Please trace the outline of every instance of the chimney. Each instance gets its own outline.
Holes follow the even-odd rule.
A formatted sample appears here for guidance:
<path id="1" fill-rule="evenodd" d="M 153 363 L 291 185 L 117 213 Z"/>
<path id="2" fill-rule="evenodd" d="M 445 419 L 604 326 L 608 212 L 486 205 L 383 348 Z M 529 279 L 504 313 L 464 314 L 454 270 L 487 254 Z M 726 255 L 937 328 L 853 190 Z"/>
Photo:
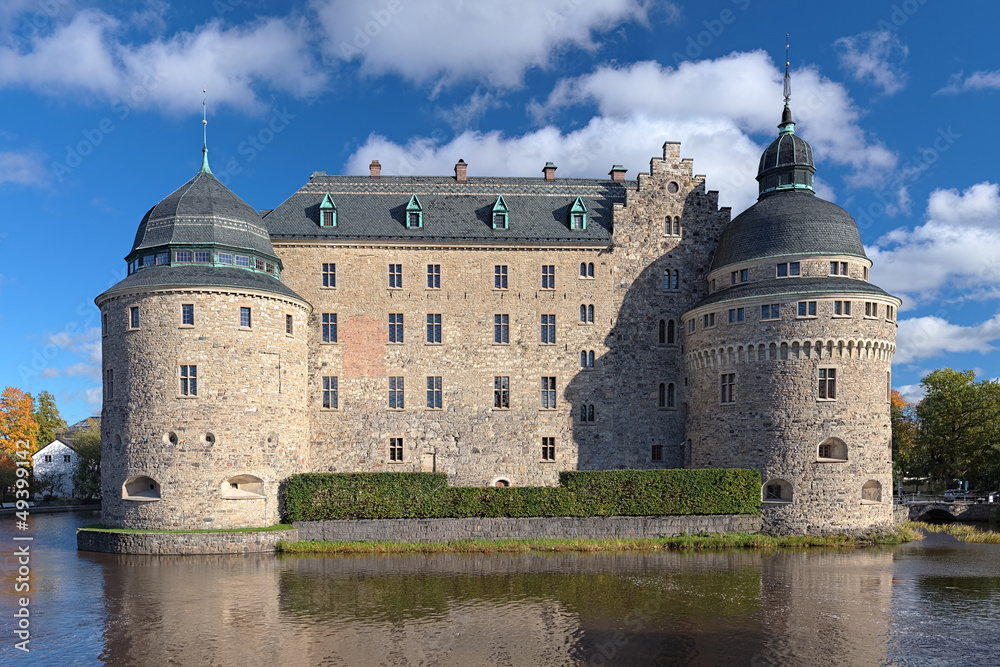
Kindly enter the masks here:
<path id="1" fill-rule="evenodd" d="M 463 183 L 467 181 L 467 165 L 463 159 L 459 159 L 454 168 L 455 172 L 455 178 L 457 182 L 463 182 Z"/>
<path id="2" fill-rule="evenodd" d="M 547 181 L 551 181 L 555 180 L 555 172 L 557 168 L 552 162 L 547 162 L 543 169 L 544 175 L 544 179 Z"/>
<path id="3" fill-rule="evenodd" d="M 619 164 L 614 164 L 609 174 L 613 182 L 617 182 L 620 183 L 624 181 L 627 170 L 623 166 Z"/>
<path id="4" fill-rule="evenodd" d="M 381 165 L 378 160 L 373 160 L 370 164 L 370 178 L 380 178 Z"/>

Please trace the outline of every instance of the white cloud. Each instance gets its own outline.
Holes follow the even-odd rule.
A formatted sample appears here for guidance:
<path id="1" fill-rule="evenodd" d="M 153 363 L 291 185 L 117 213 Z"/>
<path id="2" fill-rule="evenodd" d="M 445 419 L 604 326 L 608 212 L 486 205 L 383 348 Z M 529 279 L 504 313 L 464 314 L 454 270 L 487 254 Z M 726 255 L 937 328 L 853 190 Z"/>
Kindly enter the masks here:
<path id="1" fill-rule="evenodd" d="M 72 364 L 64 369 L 63 374 L 67 377 L 86 376 L 95 381 L 101 381 L 101 366 L 81 362 Z"/>
<path id="2" fill-rule="evenodd" d="M 895 388 L 905 400 L 910 403 L 917 403 L 922 400 L 926 393 L 926 388 L 920 384 L 911 384 L 897 387 Z"/>
<path id="3" fill-rule="evenodd" d="M 901 63 L 908 55 L 908 47 L 902 44 L 896 31 L 870 31 L 838 39 L 835 43 L 841 68 L 849 73 L 857 80 L 879 88 L 887 95 L 891 95 L 903 89 L 907 79 L 906 73 L 902 70 Z"/>
<path id="4" fill-rule="evenodd" d="M 602 0 L 596 3 L 577 0 L 506 0 L 502 2 L 484 2 L 460 0 L 391 0 L 384 2 L 359 2 L 355 0 L 312 0 L 311 7 L 315 10 L 328 37 L 322 41 L 327 55 L 342 60 L 360 59 L 362 71 L 375 75 L 394 73 L 416 82 L 434 81 L 441 86 L 464 80 L 484 80 L 493 86 L 504 88 L 519 87 L 526 69 L 547 67 L 556 53 L 570 47 L 592 50 L 599 48 L 594 34 L 610 31 L 627 21 L 646 21 L 648 3 L 643 0 Z M 667 16 L 674 17 L 673 3 L 664 3 Z"/>
<path id="5" fill-rule="evenodd" d="M 954 189 L 936 190 L 929 197 L 925 224 L 912 228 L 899 228 L 884 235 L 865 250 L 875 265 L 871 279 L 892 293 L 907 295 L 906 306 L 911 307 L 920 301 L 944 297 L 949 304 L 971 299 L 996 298 L 1000 293 L 1000 187 L 995 183 L 982 182 L 960 192 Z"/>
<path id="6" fill-rule="evenodd" d="M 306 98 L 323 90 L 327 80 L 308 52 L 309 27 L 302 22 L 270 18 L 227 29 L 215 20 L 194 30 L 134 46 L 117 40 L 123 31 L 122 22 L 96 9 L 80 10 L 68 24 L 58 25 L 50 34 L 32 37 L 29 51 L 8 46 L 0 47 L 0 88 L 26 87 L 45 94 L 78 94 L 139 108 L 152 107 L 170 112 L 187 111 L 200 107 L 202 86 L 209 88 L 212 105 L 227 105 L 241 110 L 258 111 L 264 108 L 259 95 L 261 86 L 283 91 Z"/>
<path id="7" fill-rule="evenodd" d="M 87 388 L 84 394 L 84 398 L 86 402 L 91 409 L 92 414 L 100 416 L 103 403 L 102 388 L 103 387 Z"/>
<path id="8" fill-rule="evenodd" d="M 485 133 L 466 131 L 443 145 L 427 138 L 416 138 L 403 146 L 374 133 L 349 159 L 346 168 L 348 173 L 367 174 L 369 161 L 379 159 L 384 174 L 450 174 L 459 157 L 469 163 L 469 176 L 501 176 L 539 174 L 547 161 L 554 161 L 558 168 L 557 177 L 605 177 L 613 164 L 620 163 L 629 169 L 628 178 L 635 178 L 638 171 L 647 171 L 650 158 L 660 157 L 659 148 L 664 140 L 681 140 L 683 155 L 695 158 L 695 172 L 709 174 L 708 189 L 720 189 L 727 200 L 723 204 L 749 205 L 756 197 L 755 173 L 761 150 L 727 119 L 678 121 L 637 116 L 630 119 L 594 118 L 584 127 L 569 133 L 547 126 L 520 136 L 507 137 L 496 131 Z"/>
<path id="9" fill-rule="evenodd" d="M 985 354 L 996 349 L 992 343 L 1000 339 L 1000 314 L 975 326 L 965 326 L 953 324 L 937 316 L 928 316 L 898 320 L 897 349 L 893 360 L 898 363 L 906 363 L 919 359 L 938 356 L 947 353 L 978 352 Z"/>
<path id="10" fill-rule="evenodd" d="M 764 51 L 738 52 L 717 59 L 683 63 L 676 68 L 664 67 L 653 61 L 640 62 L 621 68 L 605 66 L 590 74 L 560 81 L 544 104 L 533 106 L 535 118 L 543 119 L 560 107 L 572 104 L 595 103 L 601 114 L 622 119 L 638 112 L 654 119 L 704 119 L 708 122 L 724 121 L 744 132 L 775 134 L 781 111 L 783 70 L 777 69 Z M 818 162 L 825 159 L 851 167 L 850 183 L 860 187 L 883 181 L 875 176 L 887 176 L 896 167 L 897 157 L 882 144 L 869 140 L 858 123 L 860 113 L 842 85 L 823 77 L 814 68 L 802 68 L 793 73 L 792 111 L 800 133 L 812 144 Z"/>
<path id="11" fill-rule="evenodd" d="M 0 151 L 0 184 L 7 183 L 12 183 L 24 185 L 40 185 L 44 182 L 45 172 L 41 156 L 34 152 Z"/>
<path id="12" fill-rule="evenodd" d="M 960 71 L 951 75 L 947 85 L 937 91 L 937 94 L 956 94 L 971 91 L 996 89 L 1000 88 L 1000 71 L 977 71 L 964 78 L 964 72 Z"/>

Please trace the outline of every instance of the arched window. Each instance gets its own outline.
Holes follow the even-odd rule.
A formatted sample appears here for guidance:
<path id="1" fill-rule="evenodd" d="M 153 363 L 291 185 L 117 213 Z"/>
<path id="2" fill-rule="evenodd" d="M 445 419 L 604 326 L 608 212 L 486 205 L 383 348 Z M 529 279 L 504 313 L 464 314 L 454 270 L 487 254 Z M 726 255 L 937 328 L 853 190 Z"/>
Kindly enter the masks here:
<path id="1" fill-rule="evenodd" d="M 594 366 L 595 358 L 595 352 L 591 350 L 591 351 L 588 352 L 588 367 L 592 367 Z"/>
<path id="2" fill-rule="evenodd" d="M 590 304 L 587 308 L 587 320 L 590 324 L 594 322 L 594 305 Z"/>
<path id="3" fill-rule="evenodd" d="M 680 236 L 680 217 L 674 217 L 673 226 L 673 234 L 676 236 Z"/>
<path id="4" fill-rule="evenodd" d="M 594 276 L 594 264 L 592 263 L 588 263 L 587 268 L 587 277 L 589 278 L 593 278 Z"/>
<path id="5" fill-rule="evenodd" d="M 666 340 L 667 344 L 675 344 L 676 340 L 676 330 L 675 321 L 672 319 L 667 321 L 667 333 Z"/>
<path id="6" fill-rule="evenodd" d="M 666 407 L 671 408 L 675 408 L 675 396 L 676 392 L 674 383 L 669 383 L 667 386 Z"/>
<path id="7" fill-rule="evenodd" d="M 122 497 L 125 500 L 138 501 L 154 501 L 160 499 L 160 485 L 154 480 L 146 475 L 129 477 L 122 486 Z"/>
<path id="8" fill-rule="evenodd" d="M 870 480 L 865 482 L 862 488 L 862 504 L 882 503 L 882 488 L 881 483 L 875 480 Z"/>
<path id="9" fill-rule="evenodd" d="M 679 270 L 673 270 L 672 275 L 672 289 L 676 290 L 679 289 Z"/>
<path id="10" fill-rule="evenodd" d="M 264 498 L 264 484 L 262 479 L 253 475 L 245 474 L 231 477 L 222 483 L 221 488 L 221 494 L 223 499 L 255 499 Z"/>
<path id="11" fill-rule="evenodd" d="M 595 352 L 583 350 L 580 355 L 580 360 L 581 368 L 593 368 L 594 364 L 595 356 Z"/>
<path id="12" fill-rule="evenodd" d="M 666 320 L 662 319 L 659 320 L 658 341 L 660 345 L 666 344 L 667 338 L 667 331 Z"/>
<path id="13" fill-rule="evenodd" d="M 593 404 L 588 406 L 588 410 L 587 421 L 591 422 L 595 422 L 595 409 Z"/>
<path id="14" fill-rule="evenodd" d="M 666 383 L 660 383 L 658 389 L 658 407 L 665 408 L 667 404 L 666 401 Z"/>
<path id="15" fill-rule="evenodd" d="M 848 451 L 846 443 L 841 439 L 834 437 L 830 437 L 821 442 L 818 447 L 817 455 L 819 460 L 840 461 L 848 461 Z"/>
<path id="16" fill-rule="evenodd" d="M 579 414 L 579 418 L 581 422 L 595 422 L 595 409 L 593 404 L 581 404 Z"/>
<path id="17" fill-rule="evenodd" d="M 766 503 L 789 503 L 793 500 L 791 484 L 784 480 L 780 479 L 769 479 L 762 487 L 762 500 Z"/>
<path id="18" fill-rule="evenodd" d="M 580 265 L 580 277 L 587 277 L 587 263 L 582 262 Z"/>
<path id="19" fill-rule="evenodd" d="M 672 235 L 672 217 L 668 215 L 665 219 L 665 229 L 664 233 L 667 235 Z"/>
<path id="20" fill-rule="evenodd" d="M 580 404 L 579 418 L 581 422 L 585 422 L 587 419 L 587 404 Z"/>
<path id="21" fill-rule="evenodd" d="M 586 322 L 586 307 L 583 303 L 580 306 L 580 321 L 582 322 Z"/>

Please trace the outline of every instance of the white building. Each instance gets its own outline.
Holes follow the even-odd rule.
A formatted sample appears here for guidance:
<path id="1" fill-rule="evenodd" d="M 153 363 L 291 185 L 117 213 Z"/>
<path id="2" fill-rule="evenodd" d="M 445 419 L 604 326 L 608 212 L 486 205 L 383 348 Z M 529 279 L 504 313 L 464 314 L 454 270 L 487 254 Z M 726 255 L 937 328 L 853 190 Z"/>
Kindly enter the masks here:
<path id="1" fill-rule="evenodd" d="M 73 483 L 72 478 L 79 456 L 72 445 L 57 438 L 51 443 L 41 449 L 32 456 L 34 474 L 36 478 L 52 475 L 60 475 L 59 483 L 51 492 L 55 498 L 66 498 L 73 497 Z"/>

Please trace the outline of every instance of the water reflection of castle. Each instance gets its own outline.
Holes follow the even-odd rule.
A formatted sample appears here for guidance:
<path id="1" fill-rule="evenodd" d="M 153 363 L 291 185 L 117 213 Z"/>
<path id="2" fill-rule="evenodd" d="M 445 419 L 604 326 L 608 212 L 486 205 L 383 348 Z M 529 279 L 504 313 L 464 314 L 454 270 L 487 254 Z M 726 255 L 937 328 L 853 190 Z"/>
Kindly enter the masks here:
<path id="1" fill-rule="evenodd" d="M 875 665 L 886 659 L 894 555 L 888 550 L 855 550 L 846 552 L 730 552 L 711 554 L 532 555 L 477 557 L 447 555 L 351 558 L 198 557 L 127 557 L 89 556 L 104 562 L 105 596 L 109 611 L 104 653 L 113 665 L 171 661 L 177 664 L 374 665 L 383 664 L 502 664 L 519 665 L 590 664 Z"/>
<path id="2" fill-rule="evenodd" d="M 368 178 L 318 173 L 276 209 L 259 214 L 213 177 L 206 156 L 200 173 L 145 214 L 128 257 L 129 276 L 97 298 L 104 330 L 103 519 L 106 526 L 195 528 L 269 525 L 278 520 L 278 487 L 290 474 L 306 471 L 444 471 L 454 485 L 553 485 L 562 469 L 748 467 L 761 470 L 766 523 L 774 531 L 815 532 L 887 526 L 891 523 L 889 375 L 899 301 L 868 282 L 869 261 L 851 215 L 814 195 L 812 149 L 796 132 L 786 103 L 779 135 L 760 158 L 759 202 L 733 220 L 673 142 L 632 182 L 617 164 L 606 179 L 557 179 L 550 163 L 541 178 L 475 178 L 459 160 L 453 178 L 383 176 L 376 160 Z"/>

